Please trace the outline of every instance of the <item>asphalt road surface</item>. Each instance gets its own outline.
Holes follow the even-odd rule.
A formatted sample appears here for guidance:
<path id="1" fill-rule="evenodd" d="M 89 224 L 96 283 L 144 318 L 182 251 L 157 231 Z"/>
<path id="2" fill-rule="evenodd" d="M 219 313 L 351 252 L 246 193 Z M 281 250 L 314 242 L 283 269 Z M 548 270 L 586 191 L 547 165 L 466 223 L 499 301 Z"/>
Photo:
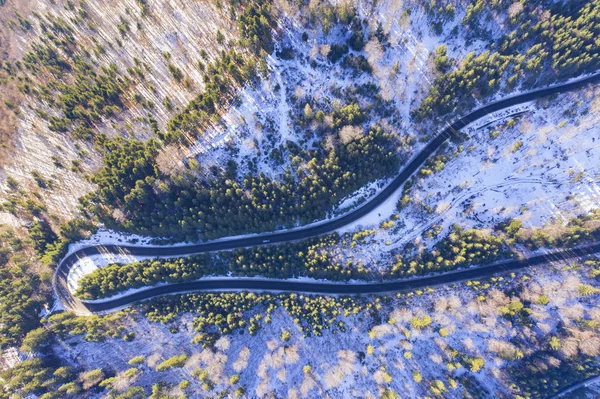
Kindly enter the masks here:
<path id="1" fill-rule="evenodd" d="M 334 282 L 328 283 L 292 281 L 288 280 L 243 278 L 226 278 L 201 280 L 163 285 L 151 288 L 128 295 L 121 296 L 117 298 L 100 302 L 81 302 L 90 313 L 105 312 L 120 309 L 133 303 L 164 295 L 176 294 L 205 291 L 233 291 L 238 290 L 266 292 L 292 292 L 299 293 L 345 295 L 387 293 L 411 290 L 427 287 L 458 282 L 488 276 L 493 274 L 517 270 L 526 267 L 547 263 L 553 261 L 564 260 L 583 257 L 600 251 L 600 243 L 566 250 L 555 251 L 525 259 L 504 261 L 483 266 L 454 271 L 430 276 L 399 280 L 368 283 L 352 283 Z"/>
<path id="2" fill-rule="evenodd" d="M 468 124 L 489 114 L 509 107 L 555 94 L 575 90 L 600 80 L 600 72 L 585 78 L 509 97 L 478 108 L 448 125 L 421 150 L 380 193 L 358 208 L 338 218 L 318 224 L 287 231 L 264 233 L 236 239 L 225 239 L 175 247 L 119 245 L 94 245 L 80 249 L 66 256 L 59 264 L 54 276 L 53 286 L 56 294 L 67 310 L 82 314 L 114 310 L 138 301 L 161 295 L 208 290 L 260 290 L 333 294 L 346 294 L 388 292 L 446 283 L 482 276 L 504 270 L 512 270 L 543 262 L 543 258 L 536 257 L 523 261 L 514 261 L 499 265 L 493 265 L 435 276 L 403 281 L 362 284 L 310 283 L 281 280 L 229 279 L 216 279 L 164 285 L 101 303 L 84 302 L 72 296 L 68 289 L 67 280 L 70 269 L 79 259 L 92 255 L 107 253 L 157 257 L 181 257 L 200 253 L 295 241 L 330 233 L 359 219 L 375 209 L 385 201 L 413 175 L 428 158 L 435 153 L 446 140 Z M 588 249 L 586 253 L 599 251 L 597 247 L 591 245 Z M 556 256 L 566 257 L 565 251 L 556 251 Z"/>
<path id="3" fill-rule="evenodd" d="M 600 382 L 600 376 L 595 376 L 574 384 L 565 388 L 553 396 L 550 397 L 550 399 L 556 399 L 574 397 L 573 395 L 574 391 L 576 391 L 581 388 L 588 388 L 589 386 Z M 587 397 L 582 395 L 576 396 L 579 398 Z M 589 397 L 591 396 L 586 396 Z"/>

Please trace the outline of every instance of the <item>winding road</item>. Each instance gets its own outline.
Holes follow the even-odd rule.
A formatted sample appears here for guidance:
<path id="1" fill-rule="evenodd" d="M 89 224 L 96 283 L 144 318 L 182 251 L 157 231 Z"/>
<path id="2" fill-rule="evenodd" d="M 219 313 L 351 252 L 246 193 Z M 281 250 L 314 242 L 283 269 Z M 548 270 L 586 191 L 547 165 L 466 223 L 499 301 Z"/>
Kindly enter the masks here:
<path id="1" fill-rule="evenodd" d="M 88 256 L 110 253 L 162 258 L 188 256 L 201 253 L 295 241 L 330 233 L 359 219 L 374 210 L 385 201 L 411 177 L 430 156 L 434 154 L 447 139 L 472 122 L 499 110 L 554 94 L 575 90 L 600 80 L 600 72 L 580 79 L 512 96 L 478 108 L 448 125 L 421 150 L 380 193 L 358 208 L 336 219 L 292 230 L 264 233 L 242 238 L 224 239 L 190 245 L 174 246 L 93 245 L 76 250 L 61 260 L 54 275 L 53 285 L 55 293 L 66 309 L 82 315 L 117 310 L 138 301 L 162 295 L 195 291 L 220 290 L 250 290 L 338 294 L 377 293 L 396 291 L 449 283 L 548 262 L 550 260 L 574 258 L 600 251 L 600 243 L 569 250 L 561 250 L 523 260 L 515 260 L 474 268 L 451 272 L 435 276 L 396 281 L 363 284 L 319 283 L 269 279 L 211 279 L 182 283 L 163 285 L 101 302 L 82 301 L 72 296 L 68 288 L 67 279 L 71 268 L 79 260 Z"/>
<path id="2" fill-rule="evenodd" d="M 550 397 L 547 399 L 557 399 L 569 397 L 573 397 L 571 394 L 579 389 L 584 388 L 588 388 L 592 385 L 594 385 L 600 382 L 600 376 L 594 376 L 579 382 L 573 384 L 567 387 L 562 389 L 561 391 Z M 584 396 L 578 395 L 577 397 L 580 398 Z M 571 396 L 565 396 L 569 394 Z"/>

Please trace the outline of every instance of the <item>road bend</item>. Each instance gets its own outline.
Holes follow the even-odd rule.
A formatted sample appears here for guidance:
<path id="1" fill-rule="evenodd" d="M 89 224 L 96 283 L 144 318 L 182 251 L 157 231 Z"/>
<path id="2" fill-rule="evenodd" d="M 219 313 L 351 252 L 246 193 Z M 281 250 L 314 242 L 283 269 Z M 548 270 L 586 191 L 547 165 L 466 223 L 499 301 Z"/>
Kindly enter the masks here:
<path id="1" fill-rule="evenodd" d="M 195 291 L 236 290 L 248 290 L 313 293 L 318 294 L 356 294 L 379 293 L 406 290 L 470 279 L 508 270 L 513 270 L 549 261 L 548 255 L 538 256 L 523 260 L 513 260 L 501 263 L 451 272 L 436 276 L 416 278 L 402 281 L 357 284 L 300 282 L 287 280 L 227 279 L 214 279 L 162 285 L 104 302 L 84 302 L 74 297 L 68 289 L 67 280 L 71 268 L 81 259 L 90 256 L 110 253 L 161 258 L 181 257 L 203 253 L 295 241 L 327 234 L 354 222 L 374 210 L 384 202 L 412 176 L 429 157 L 433 155 L 448 138 L 454 135 L 467 125 L 492 113 L 520 104 L 555 94 L 576 90 L 600 80 L 600 72 L 579 79 L 511 96 L 478 108 L 449 124 L 403 167 L 395 178 L 379 193 L 361 206 L 335 219 L 291 230 L 264 233 L 238 238 L 224 239 L 188 245 L 173 246 L 91 245 L 74 251 L 61 260 L 54 275 L 53 286 L 55 293 L 66 309 L 81 314 L 104 312 L 124 307 L 136 302 L 157 296 Z M 557 250 L 551 253 L 555 258 L 568 259 L 582 255 L 579 250 Z M 582 248 L 588 253 L 598 251 L 597 244 Z"/>

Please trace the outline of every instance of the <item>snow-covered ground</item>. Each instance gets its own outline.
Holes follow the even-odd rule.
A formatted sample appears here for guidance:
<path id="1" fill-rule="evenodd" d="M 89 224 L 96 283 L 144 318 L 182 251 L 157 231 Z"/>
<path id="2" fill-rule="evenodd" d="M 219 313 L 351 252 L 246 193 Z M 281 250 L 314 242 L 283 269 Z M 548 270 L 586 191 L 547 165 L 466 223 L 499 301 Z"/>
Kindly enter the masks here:
<path id="1" fill-rule="evenodd" d="M 346 331 L 333 334 L 326 329 L 321 337 L 303 335 L 289 314 L 280 307 L 272 313 L 272 323 L 264 324 L 255 336 L 235 333 L 219 339 L 213 351 L 189 342 L 195 334 L 192 314 L 184 314 L 166 325 L 155 324 L 135 315 L 135 323 L 126 323 L 137 335 L 132 343 L 113 338 L 101 343 L 86 342 L 76 336 L 67 339 L 63 354 L 67 360 L 92 368 L 101 368 L 118 373 L 130 368 L 127 361 L 137 355 L 146 356 L 134 384 L 148 386 L 160 380 L 176 386 L 183 379 L 190 380 L 192 397 L 203 397 L 201 382 L 190 376 L 199 367 L 208 371 L 216 392 L 230 386 L 229 378 L 236 373 L 241 377 L 238 386 L 245 386 L 250 397 L 265 397 L 269 391 L 278 396 L 307 397 L 380 397 L 383 389 L 393 389 L 402 397 L 422 397 L 428 394 L 435 379 L 442 381 L 446 390 L 443 397 L 460 398 L 466 390 L 461 377 L 473 378 L 494 397 L 510 393 L 506 369 L 519 361 L 516 348 L 529 355 L 558 331 L 559 324 L 565 325 L 572 334 L 579 334 L 581 319 L 597 320 L 599 316 L 594 307 L 598 296 L 583 298 L 580 293 L 580 285 L 596 282 L 587 278 L 588 268 L 574 269 L 558 263 L 552 267 L 544 266 L 503 278 L 414 293 L 392 298 L 388 301 L 372 298 L 365 300 L 378 305 L 377 319 L 362 312 L 355 316 L 338 314 L 337 319 L 345 324 Z M 517 330 L 514 319 L 502 316 L 501 308 L 515 300 L 530 301 L 532 326 L 519 325 Z M 591 354 L 600 352 L 598 332 L 593 332 L 586 346 L 572 348 L 569 338 L 560 338 L 563 345 L 555 356 L 571 357 L 582 351 Z M 153 368 L 164 359 L 185 353 L 190 356 L 184 367 L 157 373 Z M 467 363 L 460 359 L 462 355 L 483 359 L 484 363 L 480 371 L 470 371 Z M 410 324 L 414 318 L 430 317 L 431 324 L 421 329 Z M 291 333 L 290 341 L 283 341 L 280 336 L 284 330 Z M 417 371 L 422 378 L 418 383 L 414 377 Z M 263 311 L 257 309 L 249 312 L 249 316 Z M 454 349 L 461 355 L 452 355 Z"/>
<path id="2" fill-rule="evenodd" d="M 153 238 L 151 237 L 114 231 L 102 228 L 101 227 L 98 231 L 88 238 L 69 245 L 69 249 L 68 253 L 71 253 L 84 247 L 95 245 L 107 245 L 111 244 L 120 245 L 150 245 Z"/>
<path id="3" fill-rule="evenodd" d="M 413 203 L 398 213 L 396 206 L 402 194 L 402 187 L 380 206 L 357 221 L 338 230 L 342 234 L 376 227 L 376 232 L 368 244 L 352 249 L 345 247 L 341 249 L 345 256 L 376 267 L 386 267 L 386 255 L 412 241 L 420 242 L 424 231 L 435 226 L 443 233 L 456 223 L 466 227 L 489 227 L 509 218 L 518 217 L 526 227 L 539 227 L 552 220 L 566 222 L 573 217 L 600 207 L 599 167 L 595 161 L 600 158 L 600 97 L 598 88 L 593 90 L 562 95 L 550 103 L 543 100 L 536 104 L 528 103 L 497 112 L 471 124 L 463 129 L 462 152 L 458 153 L 456 144 L 450 146 L 445 153 L 454 153 L 441 171 L 428 177 L 419 177 L 417 186 L 409 193 L 414 199 Z M 151 238 L 100 230 L 92 239 L 71 245 L 70 251 L 92 244 L 122 244 L 149 245 Z M 319 224 L 345 212 L 381 190 L 387 182 L 374 182 L 342 200 L 327 219 L 313 224 Z M 98 267 L 102 267 L 110 263 L 127 263 L 141 259 L 130 256 L 109 259 L 99 256 L 73 268 L 70 280 L 74 289 L 80 277 Z M 379 228 L 382 222 L 388 221 L 393 214 L 397 217 L 392 228 Z M 578 104 L 578 113 L 567 120 L 564 114 L 572 108 L 572 104 Z M 424 204 L 434 211 L 429 214 L 422 209 Z M 240 238 L 248 235 L 224 238 Z"/>
<path id="4" fill-rule="evenodd" d="M 442 171 L 420 181 L 419 188 L 412 195 L 434 208 L 438 214 L 444 212 L 444 223 L 449 224 L 466 219 L 473 225 L 478 223 L 491 225 L 496 221 L 511 217 L 519 217 L 527 227 L 539 226 L 551 219 L 567 220 L 576 215 L 600 207 L 600 198 L 598 186 L 599 168 L 596 161 L 600 156 L 600 114 L 596 109 L 600 103 L 600 90 L 591 88 L 591 91 L 565 94 L 550 102 L 542 100 L 535 111 L 527 113 L 515 120 L 504 120 L 505 124 L 498 122 L 470 133 L 471 138 L 462 143 L 464 152 L 450 160 Z M 466 197 L 468 192 L 471 202 L 471 215 L 464 215 L 463 210 L 448 211 L 459 196 Z M 576 115 L 567 115 L 572 109 Z M 495 132 L 500 132 L 494 139 Z"/>
<path id="5" fill-rule="evenodd" d="M 600 169 L 596 161 L 600 158 L 600 89 L 592 88 L 512 109 L 510 113 L 496 113 L 463 129 L 460 142 L 452 144 L 444 151 L 450 158 L 442 170 L 427 177 L 417 176 L 417 183 L 408 194 L 414 200 L 405 208 L 397 212 L 396 205 L 402 193 L 402 189 L 376 210 L 342 231 L 351 232 L 357 229 L 377 229 L 374 240 L 354 251 L 347 249 L 348 254 L 357 259 L 369 259 L 363 264 L 373 264 L 372 260 L 410 242 L 421 242 L 425 231 L 433 227 L 440 229 L 439 238 L 454 224 L 469 227 L 487 228 L 509 218 L 519 218 L 525 227 L 539 227 L 551 221 L 567 222 L 573 217 L 600 208 Z M 378 228 L 381 222 L 389 220 L 393 214 L 396 219 L 393 228 Z M 426 246 L 436 241 L 426 240 Z"/>
<path id="6" fill-rule="evenodd" d="M 68 288 L 73 294 L 77 289 L 81 278 L 99 268 L 105 267 L 110 264 L 127 264 L 148 259 L 152 259 L 152 257 L 136 256 L 124 253 L 120 254 L 113 254 L 109 252 L 104 253 L 106 254 L 86 256 L 80 259 L 70 268 L 67 280 Z"/>
<path id="7" fill-rule="evenodd" d="M 223 166 L 232 156 L 239 166 L 239 177 L 248 172 L 250 164 L 254 162 L 257 172 L 275 178 L 284 173 L 290 162 L 284 149 L 283 164 L 274 163 L 270 155 L 272 150 L 282 148 L 290 141 L 310 150 L 315 138 L 305 138 L 315 126 L 302 127 L 298 125 L 300 109 L 308 102 L 328 108 L 345 102 L 339 93 L 341 89 L 358 87 L 363 84 L 372 83 L 377 87 L 382 98 L 392 103 L 395 113 L 385 120 L 378 118 L 365 124 L 369 125 L 376 121 L 395 131 L 400 135 L 413 135 L 410 112 L 425 95 L 435 76 L 431 61 L 436 48 L 445 43 L 451 57 L 462 60 L 470 51 L 481 52 L 487 43 L 476 40 L 465 41 L 450 32 L 455 28 L 462 31 L 460 11 L 453 20 L 446 21 L 444 30 L 438 35 L 431 30 L 429 18 L 420 3 L 410 4 L 390 0 L 376 3 L 356 1 L 357 16 L 364 21 L 366 43 L 363 51 L 350 51 L 350 54 L 366 56 L 373 73 L 355 76 L 353 72 L 327 60 L 327 54 L 332 45 L 346 43 L 348 28 L 337 24 L 326 34 L 318 25 L 305 23 L 306 16 L 293 7 L 284 7 L 279 20 L 278 50 L 291 49 L 294 55 L 292 59 L 280 59 L 276 52 L 267 57 L 269 75 L 256 87 L 247 86 L 239 93 L 239 104 L 231 107 L 222 115 L 221 120 L 207 129 L 185 153 L 185 157 L 195 157 L 203 165 Z M 382 44 L 373 35 L 380 24 L 386 37 Z M 501 35 L 501 29 L 494 29 L 495 35 Z M 307 34 L 307 41 L 301 39 L 302 33 Z M 500 24 L 499 19 L 488 24 Z"/>
<path id="8" fill-rule="evenodd" d="M 563 330 L 572 335 L 551 359 L 600 354 L 600 338 L 596 329 L 582 331 L 582 320 L 600 321 L 597 294 L 583 299 L 579 292 L 582 284 L 598 284 L 584 269 L 571 269 L 569 265 L 557 264 L 493 281 L 493 288 L 475 282 L 390 298 L 389 303 L 370 296 L 365 301 L 377 309 L 354 316 L 337 314 L 347 332 L 324 332 L 323 337 L 304 336 L 292 316 L 279 307 L 256 336 L 235 333 L 219 339 L 211 351 L 189 342 L 195 334 L 193 314 L 183 314 L 167 326 L 153 323 L 134 313 L 126 317 L 137 338 L 131 342 L 113 338 L 101 343 L 86 342 L 76 335 L 58 343 L 57 352 L 68 361 L 88 369 L 100 368 L 117 373 L 116 387 L 136 384 L 148 387 L 161 380 L 175 385 L 189 379 L 191 397 L 205 397 L 224 387 L 246 386 L 249 397 L 324 397 L 381 397 L 389 388 L 403 397 L 464 397 L 463 378 L 470 378 L 494 396 L 511 395 L 505 369 L 518 361 L 517 348 L 526 356 Z M 537 227 L 553 219 L 565 222 L 578 213 L 600 207 L 597 161 L 600 157 L 600 91 L 595 89 L 522 106 L 490 116 L 464 129 L 464 141 L 449 146 L 446 167 L 429 177 L 419 177 L 410 194 L 414 201 L 400 212 L 396 210 L 401 190 L 371 214 L 339 231 L 352 233 L 360 229 L 375 228 L 368 244 L 339 250 L 373 268 L 392 251 L 411 241 L 435 242 L 421 238 L 424 231 L 437 224 L 444 233 L 454 222 L 466 226 L 488 227 L 506 218 L 517 217 L 528 227 Z M 252 161 L 257 171 L 277 179 L 290 163 L 286 155 L 282 165 L 274 163 L 270 151 L 291 142 L 310 150 L 317 141 L 306 137 L 314 128 L 295 126 L 301 108 L 290 97 L 331 106 L 337 99 L 334 90 L 368 82 L 376 84 L 382 97 L 393 102 L 395 113 L 382 123 L 401 137 L 415 137 L 409 116 L 411 110 L 425 94 L 435 75 L 430 61 L 438 44 L 447 43 L 450 57 L 461 59 L 471 50 L 480 51 L 488 44 L 449 36 L 449 31 L 461 25 L 461 11 L 445 27 L 442 35 L 432 34 L 428 17 L 418 5 L 405 14 L 402 0 L 379 1 L 374 9 L 365 2 L 358 3 L 359 14 L 374 29 L 379 21 L 388 35 L 390 46 L 383 46 L 371 37 L 364 50 L 374 74 L 351 79 L 338 68 L 327 66 L 325 47 L 340 41 L 343 30 L 337 26 L 326 36 L 319 30 L 309 30 L 307 43 L 300 39 L 302 28 L 297 15 L 286 15 L 290 24 L 280 22 L 284 39 L 293 44 L 296 58 L 288 61 L 268 56 L 269 77 L 257 87 L 244 87 L 238 105 L 228 110 L 184 155 L 196 157 L 203 166 L 223 166 L 231 157 L 240 165 L 239 176 L 250 171 Z M 158 39 L 153 29 L 143 39 L 156 45 L 147 61 L 156 67 L 151 81 L 170 81 L 162 61 L 162 51 L 173 51 L 173 61 L 196 81 L 202 80 L 190 55 L 206 44 L 217 26 L 207 30 L 192 26 L 183 34 L 168 34 Z M 199 18 L 208 25 L 213 5 L 187 6 L 177 0 L 164 5 L 163 29 L 192 24 Z M 39 151 L 43 137 L 30 122 L 19 130 L 28 132 L 27 156 L 18 160 L 51 175 L 56 169 L 41 162 L 57 151 L 54 137 L 44 142 L 49 152 Z M 125 254 L 84 258 L 72 271 L 68 286 L 74 290 L 80 276 L 112 262 L 130 262 L 141 259 Z M 71 245 L 70 252 L 89 244 L 151 245 L 151 238 L 101 231 L 89 240 Z M 499 309 L 520 298 L 531 308 L 532 327 L 511 322 Z M 364 197 L 376 194 L 387 182 L 376 181 L 341 200 L 331 217 L 358 205 Z M 182 107 L 194 93 L 166 85 L 158 87 L 158 94 L 142 91 L 158 104 L 172 88 L 174 101 Z M 173 355 L 190 354 L 185 367 L 162 372 L 155 371 L 155 365 Z M 147 357 L 134 377 L 124 377 L 128 359 L 142 354 Z M 202 367 L 216 386 L 212 393 L 204 392 L 201 381 L 191 373 Z M 470 371 L 467 363 L 453 354 L 454 349 L 463 355 L 484 360 L 481 371 Z M 73 182 L 61 182 L 79 195 L 93 188 L 73 176 Z M 411 320 L 430 316 L 431 324 L 423 328 L 411 327 Z M 67 201 L 50 209 L 75 209 L 75 195 Z M 113 33 L 116 14 L 107 17 L 111 30 L 102 25 L 102 34 Z M 140 42 L 126 45 L 124 53 L 140 52 Z M 423 146 L 422 142 L 404 150 L 407 157 Z M 24 181 L 31 171 L 22 169 L 15 174 Z M 393 228 L 379 227 L 394 215 Z M 162 125 L 170 115 L 161 109 L 159 121 Z M 504 22 L 491 17 L 489 25 L 499 27 Z M 283 329 L 291 333 L 290 341 L 280 339 Z M 105 58 L 127 64 L 116 54 Z M 239 384 L 228 381 L 235 374 L 241 375 Z M 76 158 L 75 149 L 68 146 L 69 157 Z M 173 386 L 170 393 L 180 395 L 184 392 Z M 118 5 L 135 7 L 133 0 Z M 99 15 L 107 15 L 106 9 L 96 10 Z"/>

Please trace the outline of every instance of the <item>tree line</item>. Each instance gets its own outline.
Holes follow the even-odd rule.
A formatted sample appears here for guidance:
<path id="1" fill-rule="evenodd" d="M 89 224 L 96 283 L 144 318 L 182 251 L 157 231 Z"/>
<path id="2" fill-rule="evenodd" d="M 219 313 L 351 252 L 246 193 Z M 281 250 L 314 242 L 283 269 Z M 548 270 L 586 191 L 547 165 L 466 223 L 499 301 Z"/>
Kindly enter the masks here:
<path id="1" fill-rule="evenodd" d="M 548 230 L 555 230 L 552 224 L 540 229 L 525 229 L 517 219 L 500 223 L 492 233 L 474 229 L 463 229 L 455 224 L 445 237 L 436 243 L 430 251 L 411 254 L 412 244 L 396 252 L 394 259 L 383 274 L 373 272 L 359 262 L 342 262 L 334 258 L 331 249 L 341 245 L 355 246 L 363 240 L 363 234 L 330 235 L 301 242 L 235 250 L 214 254 L 202 254 L 183 258 L 147 260 L 124 265 L 114 264 L 94 271 L 80 279 L 76 296 L 85 299 L 96 299 L 113 295 L 131 288 L 151 286 L 161 282 L 175 283 L 194 280 L 211 275 L 258 276 L 278 278 L 307 277 L 337 281 L 355 279 L 365 280 L 382 279 L 394 279 L 437 272 L 448 271 L 472 265 L 481 265 L 516 256 L 514 244 L 522 244 L 532 249 L 543 248 L 568 248 L 582 243 L 600 239 L 600 229 L 596 224 L 600 217 L 600 211 L 574 218 L 559 234 L 549 235 Z"/>
<path id="2" fill-rule="evenodd" d="M 100 220 L 109 226 L 151 235 L 181 238 L 196 241 L 199 237 L 212 238 L 249 232 L 258 232 L 312 221 L 324 217 L 326 212 L 343 197 L 369 182 L 393 175 L 400 165 L 400 157 L 396 149 L 396 137 L 374 126 L 365 136 L 344 144 L 340 142 L 328 150 L 306 153 L 306 158 L 295 157 L 296 171 L 287 168 L 281 181 L 261 174 L 257 176 L 249 173 L 238 182 L 235 162 L 224 172 L 219 171 L 206 181 L 198 181 L 192 172 L 176 176 L 163 174 L 155 163 L 159 145 L 153 140 L 145 143 L 118 138 L 104 141 L 103 145 L 106 150 L 104 165 L 92 178 L 99 188 L 82 199 L 82 211 L 89 216 L 98 216 Z M 124 217 L 121 222 L 113 218 L 114 209 L 121 210 Z"/>
<path id="3" fill-rule="evenodd" d="M 538 6 L 533 2 L 523 2 L 525 9 L 515 17 L 513 30 L 503 36 L 493 48 L 478 55 L 473 52 L 469 53 L 456 69 L 442 74 L 436 78 L 428 94 L 417 109 L 412 112 L 417 121 L 422 121 L 431 116 L 439 117 L 447 114 L 457 107 L 464 109 L 472 107 L 477 99 L 484 99 L 500 90 L 511 91 L 519 84 L 524 84 L 528 87 L 543 85 L 554 81 L 567 79 L 586 72 L 595 71 L 600 68 L 600 45 L 596 39 L 600 33 L 600 0 L 594 0 L 589 2 L 579 3 L 570 13 L 563 13 L 562 10 L 550 9 L 549 18 L 524 18 L 525 15 L 537 15 L 532 11 Z M 440 49 L 436 56 L 435 62 L 438 69 L 444 70 L 448 68 L 449 62 L 444 49 Z M 465 23 L 476 20 L 471 15 L 482 9 L 484 2 L 478 0 L 477 5 L 468 7 Z"/>

